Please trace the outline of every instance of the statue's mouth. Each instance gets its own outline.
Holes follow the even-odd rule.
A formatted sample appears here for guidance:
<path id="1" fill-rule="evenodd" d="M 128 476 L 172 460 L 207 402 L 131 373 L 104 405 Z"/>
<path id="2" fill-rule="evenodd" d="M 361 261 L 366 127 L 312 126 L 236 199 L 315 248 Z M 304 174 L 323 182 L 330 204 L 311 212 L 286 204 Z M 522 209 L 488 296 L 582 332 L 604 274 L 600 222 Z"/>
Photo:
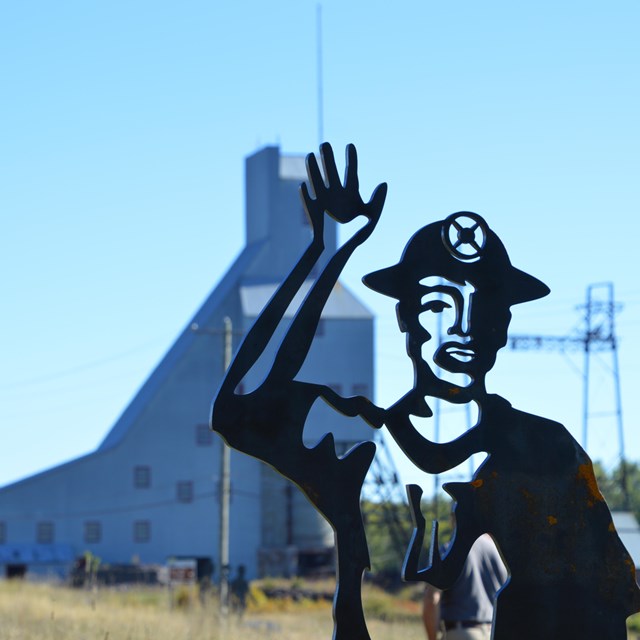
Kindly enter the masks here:
<path id="1" fill-rule="evenodd" d="M 449 342 L 444 344 L 440 347 L 439 352 L 456 361 L 462 363 L 467 363 L 473 361 L 477 356 L 475 349 L 471 346 L 454 342 Z"/>

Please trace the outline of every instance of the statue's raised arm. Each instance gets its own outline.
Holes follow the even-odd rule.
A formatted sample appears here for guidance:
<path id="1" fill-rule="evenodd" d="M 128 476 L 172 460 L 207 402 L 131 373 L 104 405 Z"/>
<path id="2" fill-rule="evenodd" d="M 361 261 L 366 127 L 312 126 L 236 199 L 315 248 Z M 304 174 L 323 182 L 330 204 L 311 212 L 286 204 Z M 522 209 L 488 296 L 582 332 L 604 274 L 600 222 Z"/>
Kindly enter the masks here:
<path id="1" fill-rule="evenodd" d="M 263 310 L 244 340 L 227 373 L 213 404 L 211 426 L 233 447 L 266 462 L 297 485 L 334 528 L 338 553 L 338 584 L 334 601 L 335 639 L 369 639 L 362 611 L 360 592 L 363 572 L 370 564 L 360 508 L 361 488 L 375 452 L 374 442 L 363 442 L 340 459 L 336 454 L 332 434 L 327 434 L 311 449 L 303 443 L 304 426 L 312 406 L 320 397 L 343 414 L 363 417 L 371 424 L 381 426 L 383 412 L 365 397 L 343 398 L 324 384 L 303 382 L 295 379 L 308 354 L 324 307 L 345 265 L 355 249 L 371 235 L 380 217 L 386 194 L 386 185 L 380 185 L 366 204 L 359 194 L 356 151 L 353 145 L 347 146 L 347 162 L 344 183 L 340 180 L 330 144 L 322 144 L 320 151 L 324 176 L 314 155 L 307 156 L 308 185 L 301 185 L 302 199 L 312 227 L 311 243 Z M 363 216 L 364 224 L 329 259 L 293 318 L 277 351 L 273 365 L 260 385 L 253 391 L 243 394 L 237 392 L 238 386 L 253 369 L 281 323 L 289 307 L 325 251 L 323 236 L 326 214 L 342 224 Z"/>
<path id="2" fill-rule="evenodd" d="M 323 236 L 326 214 L 340 223 L 347 223 L 362 215 L 366 220 L 365 224 L 331 258 L 305 299 L 280 346 L 273 366 L 264 383 L 280 385 L 295 378 L 306 358 L 325 304 L 344 267 L 356 248 L 370 236 L 378 222 L 385 201 L 387 186 L 383 183 L 376 188 L 369 202 L 365 203 L 360 195 L 357 168 L 357 153 L 354 145 L 348 145 L 344 183 L 340 180 L 331 146 L 325 142 L 320 149 L 324 178 L 314 154 L 309 154 L 306 159 L 310 188 L 304 182 L 300 188 L 302 200 L 312 228 L 312 239 L 308 248 L 262 312 L 248 333 L 225 378 L 219 395 L 232 392 L 256 363 L 283 318 L 286 311 L 325 250 Z"/>

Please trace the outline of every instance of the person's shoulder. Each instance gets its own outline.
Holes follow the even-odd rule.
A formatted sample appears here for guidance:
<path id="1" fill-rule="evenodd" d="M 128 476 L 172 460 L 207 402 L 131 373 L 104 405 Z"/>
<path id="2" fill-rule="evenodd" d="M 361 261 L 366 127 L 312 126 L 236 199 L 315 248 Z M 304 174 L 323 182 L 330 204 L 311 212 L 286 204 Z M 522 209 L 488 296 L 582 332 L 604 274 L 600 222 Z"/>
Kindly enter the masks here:
<path id="1" fill-rule="evenodd" d="M 497 546 L 493 539 L 489 534 L 485 533 L 478 538 L 472 549 L 477 555 L 482 567 L 486 570 L 498 576 L 503 583 L 508 575 L 507 569 Z"/>
<path id="2" fill-rule="evenodd" d="M 496 544 L 493 539 L 488 533 L 484 533 L 476 540 L 472 548 L 472 550 L 480 554 L 487 555 L 499 555 L 499 553 Z"/>

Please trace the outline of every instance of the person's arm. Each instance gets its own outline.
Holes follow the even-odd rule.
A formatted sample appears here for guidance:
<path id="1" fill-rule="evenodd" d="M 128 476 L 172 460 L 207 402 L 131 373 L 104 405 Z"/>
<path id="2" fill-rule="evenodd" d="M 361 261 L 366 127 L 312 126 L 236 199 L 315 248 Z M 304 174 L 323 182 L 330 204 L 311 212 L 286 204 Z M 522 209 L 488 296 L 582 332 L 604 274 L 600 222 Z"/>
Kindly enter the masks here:
<path id="1" fill-rule="evenodd" d="M 440 624 L 440 608 L 441 592 L 431 585 L 427 585 L 424 593 L 422 613 L 422 618 L 428 640 L 437 640 L 437 635 Z"/>

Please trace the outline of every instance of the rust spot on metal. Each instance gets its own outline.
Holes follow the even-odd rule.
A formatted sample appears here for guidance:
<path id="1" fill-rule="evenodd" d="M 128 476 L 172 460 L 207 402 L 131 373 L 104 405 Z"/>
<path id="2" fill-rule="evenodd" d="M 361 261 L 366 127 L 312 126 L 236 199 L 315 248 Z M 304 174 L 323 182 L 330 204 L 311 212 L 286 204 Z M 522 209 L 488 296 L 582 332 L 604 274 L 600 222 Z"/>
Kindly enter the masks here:
<path id="1" fill-rule="evenodd" d="M 547 515 L 547 520 L 550 526 L 553 526 L 557 524 L 558 523 L 558 519 L 555 517 L 551 515 L 549 515 L 548 517 Z"/>
<path id="2" fill-rule="evenodd" d="M 586 486 L 589 496 L 587 503 L 589 507 L 592 507 L 596 501 L 604 501 L 604 499 L 600 493 L 598 487 L 591 465 L 592 464 L 587 463 L 579 465 L 576 477 L 583 482 Z"/>
<path id="3" fill-rule="evenodd" d="M 527 489 L 522 486 L 519 490 L 526 502 L 526 507 L 530 514 L 537 514 L 538 511 L 537 506 L 537 502 L 535 496 Z"/>
<path id="4" fill-rule="evenodd" d="M 610 522 L 608 526 L 608 531 L 612 533 L 615 533 L 616 531 L 615 527 L 613 523 L 614 522 Z"/>
<path id="5" fill-rule="evenodd" d="M 477 479 L 469 483 L 475 488 L 479 488 L 483 486 L 484 482 L 485 481 L 481 479 Z"/>

